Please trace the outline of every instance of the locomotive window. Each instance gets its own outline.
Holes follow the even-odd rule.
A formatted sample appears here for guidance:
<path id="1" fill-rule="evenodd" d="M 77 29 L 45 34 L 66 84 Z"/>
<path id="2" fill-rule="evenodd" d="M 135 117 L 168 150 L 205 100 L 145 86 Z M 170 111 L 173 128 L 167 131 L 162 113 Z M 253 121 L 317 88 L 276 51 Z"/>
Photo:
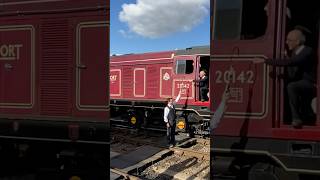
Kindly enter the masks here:
<path id="1" fill-rule="evenodd" d="M 213 35 L 214 39 L 222 40 L 229 39 L 233 39 L 237 40 L 242 39 L 254 39 L 264 35 L 267 27 L 267 8 L 265 8 L 267 1 L 265 0 L 260 1 L 254 0 L 216 0 L 215 8 L 214 23 L 214 33 Z"/>
<path id="2" fill-rule="evenodd" d="M 189 74 L 193 73 L 193 60 L 180 60 L 176 61 L 176 74 Z"/>

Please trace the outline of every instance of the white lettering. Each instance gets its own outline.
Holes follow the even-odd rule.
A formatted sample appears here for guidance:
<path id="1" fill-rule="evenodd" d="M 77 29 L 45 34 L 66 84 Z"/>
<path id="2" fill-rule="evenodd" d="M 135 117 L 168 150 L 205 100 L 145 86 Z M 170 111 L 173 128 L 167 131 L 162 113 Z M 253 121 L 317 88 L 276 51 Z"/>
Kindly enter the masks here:
<path id="1" fill-rule="evenodd" d="M 0 60 L 16 60 L 20 59 L 20 48 L 24 46 L 21 44 L 2 44 L 4 45 L 0 45 Z"/>
<path id="2" fill-rule="evenodd" d="M 16 55 L 17 59 L 20 59 L 20 48 L 24 45 L 20 44 L 15 44 L 17 45 L 13 45 L 17 48 L 16 49 L 17 54 Z"/>
<path id="3" fill-rule="evenodd" d="M 8 55 L 8 46 L 7 45 L 4 45 L 0 46 L 0 56 L 3 57 L 7 57 Z"/>
<path id="4" fill-rule="evenodd" d="M 185 83 L 181 82 L 183 83 L 178 83 L 177 86 L 178 89 L 187 89 L 191 86 L 190 85 L 189 83 Z"/>
<path id="5" fill-rule="evenodd" d="M 218 70 L 218 71 L 214 72 L 216 73 L 215 79 L 215 82 L 219 84 L 220 83 L 230 83 L 253 84 L 254 82 L 254 72 L 250 70 L 248 71 L 239 71 L 241 72 L 230 71 L 228 70 L 223 72 Z"/>
<path id="6" fill-rule="evenodd" d="M 110 75 L 110 81 L 116 81 L 117 79 L 117 75 Z"/>

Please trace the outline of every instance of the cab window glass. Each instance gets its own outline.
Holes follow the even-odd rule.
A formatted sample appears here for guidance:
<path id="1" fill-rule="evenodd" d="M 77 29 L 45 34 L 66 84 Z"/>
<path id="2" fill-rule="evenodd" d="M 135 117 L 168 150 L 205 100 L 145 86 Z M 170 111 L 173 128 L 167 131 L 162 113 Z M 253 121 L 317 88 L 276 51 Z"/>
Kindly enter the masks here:
<path id="1" fill-rule="evenodd" d="M 189 74 L 193 73 L 193 60 L 177 60 L 176 63 L 176 71 L 175 69 L 176 74 Z"/>
<path id="2" fill-rule="evenodd" d="M 226 39 L 235 40 L 244 40 L 255 39 L 264 35 L 266 31 L 267 26 L 268 6 L 267 0 L 217 0 L 215 5 L 214 24 L 214 33 L 213 35 L 214 39 L 223 40 L 228 40 Z"/>

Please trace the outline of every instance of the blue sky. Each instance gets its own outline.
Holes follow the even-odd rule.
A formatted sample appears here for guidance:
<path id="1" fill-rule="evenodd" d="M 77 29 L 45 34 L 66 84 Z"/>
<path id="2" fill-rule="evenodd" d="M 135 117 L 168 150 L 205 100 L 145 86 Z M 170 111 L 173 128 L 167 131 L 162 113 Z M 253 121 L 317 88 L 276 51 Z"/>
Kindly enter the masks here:
<path id="1" fill-rule="evenodd" d="M 182 49 L 193 46 L 209 45 L 210 39 L 210 16 L 209 14 L 210 0 L 110 0 L 110 54 L 119 54 L 138 53 Z"/>

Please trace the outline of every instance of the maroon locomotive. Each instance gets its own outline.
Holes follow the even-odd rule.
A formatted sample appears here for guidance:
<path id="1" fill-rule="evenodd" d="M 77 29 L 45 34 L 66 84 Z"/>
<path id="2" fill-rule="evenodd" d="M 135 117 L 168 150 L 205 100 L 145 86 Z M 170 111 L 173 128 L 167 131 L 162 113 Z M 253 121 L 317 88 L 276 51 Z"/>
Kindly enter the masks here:
<path id="1" fill-rule="evenodd" d="M 304 108 L 311 108 L 311 99 L 315 102 L 317 98 L 306 93 L 302 101 L 307 104 L 300 109 L 306 121 L 302 128 L 296 129 L 291 125 L 292 119 L 288 102 L 287 88 L 288 78 L 285 67 L 277 67 L 269 66 L 263 63 L 254 63 L 263 59 L 280 59 L 285 56 L 286 46 L 291 39 L 286 39 L 288 32 L 294 28 L 304 32 L 306 37 L 306 46 L 311 46 L 316 53 L 316 59 L 319 63 L 319 1 L 273 0 L 255 1 L 245 0 L 237 1 L 211 0 L 212 10 L 211 69 L 210 78 L 211 96 L 214 100 L 211 105 L 212 112 L 217 108 L 226 85 L 230 85 L 230 96 L 227 109 L 224 117 L 211 138 L 213 146 L 211 153 L 214 176 L 227 172 L 238 176 L 243 179 L 320 179 L 316 175 L 320 175 L 320 139 L 319 116 L 314 117 L 320 109 L 313 106 L 315 114 L 308 116 Z M 315 89 L 318 84 L 314 84 Z"/>
<path id="2" fill-rule="evenodd" d="M 0 113 L 1 119 L 0 123 L 6 130 L 1 132 L 1 136 L 11 136 L 35 139 L 47 138 L 52 140 L 65 141 L 75 140 L 86 141 L 106 141 L 104 132 L 108 118 L 108 88 L 105 76 L 108 71 L 108 36 L 107 31 L 109 26 L 107 21 L 106 2 L 102 1 L 87 1 L 83 0 L 76 3 L 69 1 L 1 1 L 0 26 Z M 86 131 L 92 131 L 92 137 L 85 136 Z"/>
<path id="3" fill-rule="evenodd" d="M 195 47 L 182 50 L 136 54 L 132 54 L 116 56 L 111 56 L 110 63 L 110 77 L 111 115 L 113 120 L 123 120 L 133 126 L 138 127 L 164 127 L 163 120 L 163 109 L 166 104 L 165 99 L 169 97 L 176 97 L 181 89 L 181 99 L 177 104 L 177 110 L 178 118 L 177 127 L 181 130 L 201 130 L 208 128 L 209 112 L 209 101 L 200 102 L 199 88 L 194 80 L 198 79 L 200 70 L 209 70 L 209 47 Z"/>
<path id="4" fill-rule="evenodd" d="M 77 1 L 65 0 L 47 0 L 21 1 L 5 0 L 0 2 L 1 9 L 0 16 L 0 127 L 0 138 L 4 140 L 8 139 L 26 141 L 58 142 L 88 144 L 100 144 L 104 146 L 108 143 L 109 102 L 108 81 L 107 76 L 109 68 L 109 39 L 109 2 L 102 0 L 81 0 Z"/>

